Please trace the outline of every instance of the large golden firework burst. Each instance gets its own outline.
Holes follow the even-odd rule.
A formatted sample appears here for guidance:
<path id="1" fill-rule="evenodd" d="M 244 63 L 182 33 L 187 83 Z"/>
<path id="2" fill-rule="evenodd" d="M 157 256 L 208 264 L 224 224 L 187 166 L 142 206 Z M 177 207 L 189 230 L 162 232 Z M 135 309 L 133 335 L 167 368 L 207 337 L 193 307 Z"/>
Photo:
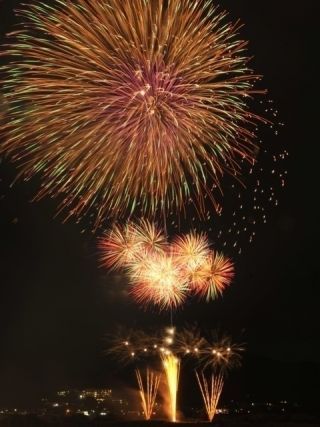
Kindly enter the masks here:
<path id="1" fill-rule="evenodd" d="M 204 200 L 207 196 L 215 203 L 214 187 L 218 187 L 224 171 L 237 176 L 240 172 L 239 159 L 253 160 L 254 123 L 260 118 L 250 113 L 246 99 L 256 92 L 252 87 L 258 78 L 248 67 L 245 49 L 247 43 L 237 38 L 238 24 L 227 23 L 225 12 L 220 12 L 211 2 L 198 0 L 55 0 L 49 4 L 37 2 L 19 12 L 24 25 L 9 35 L 9 41 L 3 53 L 8 59 L 4 70 L 4 95 L 8 111 L 0 133 L 5 136 L 1 150 L 20 165 L 22 176 L 27 179 L 38 173 L 44 178 L 37 197 L 64 195 L 61 209 L 67 209 L 70 215 L 81 215 L 94 205 L 97 209 L 96 226 L 107 216 L 129 215 L 134 212 L 149 216 L 171 212 L 181 213 L 187 201 L 194 203 L 200 214 L 204 211 Z"/>

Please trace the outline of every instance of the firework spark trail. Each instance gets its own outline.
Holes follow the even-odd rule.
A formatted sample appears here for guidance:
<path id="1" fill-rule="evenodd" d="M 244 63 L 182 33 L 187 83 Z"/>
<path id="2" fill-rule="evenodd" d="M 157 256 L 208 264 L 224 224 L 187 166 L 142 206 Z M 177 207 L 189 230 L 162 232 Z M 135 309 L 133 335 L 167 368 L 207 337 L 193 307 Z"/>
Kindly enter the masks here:
<path id="1" fill-rule="evenodd" d="M 216 375 L 212 374 L 210 380 L 207 379 L 202 371 L 200 376 L 196 371 L 196 375 L 199 387 L 201 391 L 202 396 L 205 406 L 208 418 L 211 423 L 216 413 L 217 406 L 221 395 L 224 383 L 224 379 L 222 374 Z"/>
<path id="2" fill-rule="evenodd" d="M 205 216 L 204 198 L 208 197 L 216 207 L 221 177 L 225 172 L 239 178 L 243 158 L 251 163 L 255 157 L 254 134 L 257 122 L 262 119 L 249 111 L 248 98 L 260 91 L 253 88 L 259 78 L 247 66 L 246 43 L 236 37 L 241 25 L 226 22 L 226 15 L 208 2 L 196 2 L 189 0 L 107 0 L 77 0 L 73 1 L 57 0 L 48 4 L 35 0 L 33 4 L 18 12 L 22 21 L 21 27 L 9 34 L 3 55 L 8 58 L 8 64 L 3 68 L 4 76 L 3 84 L 5 101 L 8 106 L 5 123 L 0 130 L 6 139 L 0 150 L 20 165 L 20 175 L 29 180 L 33 175 L 42 174 L 43 183 L 36 197 L 65 195 L 59 208 L 79 217 L 92 207 L 97 208 L 95 227 L 107 216 L 130 215 L 137 212 L 143 216 L 161 213 L 165 217 L 170 211 L 183 212 L 188 201 L 194 204 L 200 216 Z M 212 194 L 215 187 L 218 194 Z"/>
<path id="3" fill-rule="evenodd" d="M 263 127 L 263 141 L 259 140 L 257 150 L 257 159 L 253 166 L 241 161 L 243 169 L 242 182 L 234 182 L 233 178 L 227 176 L 222 182 L 224 198 L 217 215 L 212 212 L 209 200 L 206 205 L 207 209 L 206 218 L 200 220 L 195 210 L 189 203 L 187 208 L 188 216 L 183 222 L 183 228 L 197 229 L 198 233 L 204 231 L 210 235 L 210 240 L 214 242 L 215 250 L 224 252 L 228 247 L 228 253 L 236 260 L 257 237 L 262 229 L 273 217 L 273 212 L 280 205 L 283 192 L 286 186 L 288 175 L 288 163 L 289 155 L 284 141 L 275 141 L 281 134 L 284 124 L 278 118 L 278 112 L 273 102 L 268 100 L 267 104 L 263 102 L 257 104 L 261 114 L 269 117 L 270 125 Z M 170 224 L 168 230 L 177 233 L 181 228 L 181 220 L 172 211 L 167 219 L 166 224 Z"/>
<path id="4" fill-rule="evenodd" d="M 137 368 L 136 375 L 139 387 L 139 391 L 140 395 L 142 408 L 145 415 L 145 420 L 150 420 L 153 413 L 153 410 L 161 377 L 161 376 L 156 374 L 148 369 L 147 368 L 146 375 L 146 383 L 144 387 L 144 385 L 140 371 Z"/>
<path id="5" fill-rule="evenodd" d="M 169 352 L 161 353 L 161 357 L 166 377 L 168 390 L 168 394 L 170 401 L 170 413 L 172 422 L 176 422 L 177 402 L 177 395 L 179 382 L 180 368 L 180 360 L 174 355 Z"/>

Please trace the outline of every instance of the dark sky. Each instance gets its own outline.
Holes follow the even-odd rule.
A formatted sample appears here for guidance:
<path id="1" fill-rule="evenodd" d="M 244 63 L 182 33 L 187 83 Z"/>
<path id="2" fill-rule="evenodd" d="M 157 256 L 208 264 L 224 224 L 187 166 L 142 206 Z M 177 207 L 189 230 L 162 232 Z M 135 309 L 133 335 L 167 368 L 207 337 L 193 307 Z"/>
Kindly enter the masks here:
<path id="1" fill-rule="evenodd" d="M 273 212 L 267 225 L 258 229 L 256 240 L 237 261 L 237 279 L 222 300 L 209 304 L 190 303 L 176 315 L 176 323 L 181 324 L 196 321 L 207 327 L 219 326 L 236 334 L 243 329 L 251 361 L 271 360 L 275 363 L 320 365 L 319 322 L 319 287 L 318 255 L 319 227 L 317 179 L 318 165 L 318 118 L 315 113 L 319 108 L 316 95 L 318 76 L 316 65 L 318 48 L 316 31 L 319 14 L 319 1 L 306 0 L 300 3 L 287 0 L 224 0 L 219 3 L 229 11 L 233 19 L 240 18 L 246 25 L 241 31 L 243 37 L 250 40 L 249 52 L 254 54 L 253 64 L 256 71 L 264 75 L 264 83 L 275 102 L 286 125 L 275 143 L 280 140 L 290 153 L 288 164 L 289 176 L 285 191 L 279 196 L 280 206 Z M 124 296 L 125 283 L 119 276 L 107 276 L 97 265 L 96 235 L 89 232 L 81 233 L 82 227 L 73 221 L 63 224 L 60 218 L 54 218 L 56 202 L 49 200 L 31 203 L 37 184 L 36 180 L 28 183 L 20 182 L 9 188 L 16 174 L 14 166 L 2 159 L 0 166 L 0 257 L 1 266 L 0 285 L 0 405 L 34 402 L 43 394 L 66 386 L 77 387 L 108 384 L 112 377 L 111 366 L 101 353 L 104 347 L 103 336 L 118 323 L 156 326 L 168 323 L 168 316 L 149 312 L 142 312 Z M 0 5 L 0 36 L 10 29 L 13 21 L 12 8 L 20 2 L 14 0 L 1 0 Z M 281 378 L 271 371 L 269 380 L 276 387 Z"/>

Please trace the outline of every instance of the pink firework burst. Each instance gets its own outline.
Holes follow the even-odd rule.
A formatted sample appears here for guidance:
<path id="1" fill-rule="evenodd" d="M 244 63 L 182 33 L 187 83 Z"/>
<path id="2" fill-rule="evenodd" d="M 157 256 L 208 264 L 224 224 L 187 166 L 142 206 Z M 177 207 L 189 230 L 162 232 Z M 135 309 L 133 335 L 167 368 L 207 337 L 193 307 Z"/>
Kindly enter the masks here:
<path id="1" fill-rule="evenodd" d="M 218 252 L 212 251 L 210 255 L 205 259 L 204 263 L 197 268 L 193 273 L 190 283 L 193 292 L 208 301 L 217 297 L 217 296 L 222 294 L 225 289 L 231 282 L 234 276 L 234 265 L 231 260 Z"/>
<path id="2" fill-rule="evenodd" d="M 132 262 L 139 252 L 140 244 L 136 237 L 135 229 L 130 222 L 124 226 L 115 225 L 112 229 L 108 230 L 103 237 L 99 239 L 98 246 L 100 250 L 100 260 L 102 265 L 110 268 L 119 269 L 127 267 L 128 263 Z"/>

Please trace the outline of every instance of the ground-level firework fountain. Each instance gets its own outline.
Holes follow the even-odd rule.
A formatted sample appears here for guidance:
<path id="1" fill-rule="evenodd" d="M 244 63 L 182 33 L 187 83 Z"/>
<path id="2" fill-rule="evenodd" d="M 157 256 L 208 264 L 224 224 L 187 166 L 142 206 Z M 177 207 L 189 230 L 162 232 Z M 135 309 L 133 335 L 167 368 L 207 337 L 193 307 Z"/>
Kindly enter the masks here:
<path id="1" fill-rule="evenodd" d="M 119 334 L 113 335 L 108 352 L 124 363 L 139 362 L 139 366 L 146 359 L 155 358 L 160 361 L 164 372 L 165 386 L 164 398 L 168 415 L 172 422 L 177 422 L 177 398 L 180 374 L 180 363 L 185 359 L 197 359 L 197 364 L 202 366 L 202 373 L 196 373 L 197 378 L 207 414 L 210 421 L 214 418 L 224 383 L 224 376 L 227 371 L 241 365 L 241 354 L 244 349 L 242 345 L 233 342 L 229 336 L 221 335 L 216 331 L 207 332 L 204 336 L 197 327 L 192 325 L 186 328 L 177 331 L 175 327 L 166 328 L 163 332 L 159 331 L 148 333 L 141 330 L 120 330 Z M 160 383 L 160 376 L 146 369 L 146 378 L 143 380 L 140 370 L 135 370 L 139 387 L 141 402 L 146 419 L 150 419 L 152 415 L 157 393 Z M 209 370 L 211 375 L 208 379 L 203 372 Z"/>
<path id="2" fill-rule="evenodd" d="M 161 357 L 166 377 L 167 383 L 169 400 L 170 404 L 170 417 L 172 422 L 176 422 L 177 400 L 177 394 L 179 381 L 180 367 L 180 360 L 176 356 L 171 353 L 161 355 Z"/>
<path id="3" fill-rule="evenodd" d="M 161 376 L 147 369 L 146 374 L 145 386 L 142 378 L 140 371 L 136 369 L 136 375 L 139 387 L 140 396 L 141 400 L 141 404 L 146 420 L 150 420 L 152 415 L 155 402 L 160 381 Z"/>
<path id="4" fill-rule="evenodd" d="M 217 407 L 223 387 L 224 383 L 223 375 L 221 373 L 216 375 L 212 374 L 210 379 L 208 380 L 202 371 L 200 375 L 196 372 L 197 379 L 201 392 L 208 418 L 211 423 L 216 413 Z"/>

